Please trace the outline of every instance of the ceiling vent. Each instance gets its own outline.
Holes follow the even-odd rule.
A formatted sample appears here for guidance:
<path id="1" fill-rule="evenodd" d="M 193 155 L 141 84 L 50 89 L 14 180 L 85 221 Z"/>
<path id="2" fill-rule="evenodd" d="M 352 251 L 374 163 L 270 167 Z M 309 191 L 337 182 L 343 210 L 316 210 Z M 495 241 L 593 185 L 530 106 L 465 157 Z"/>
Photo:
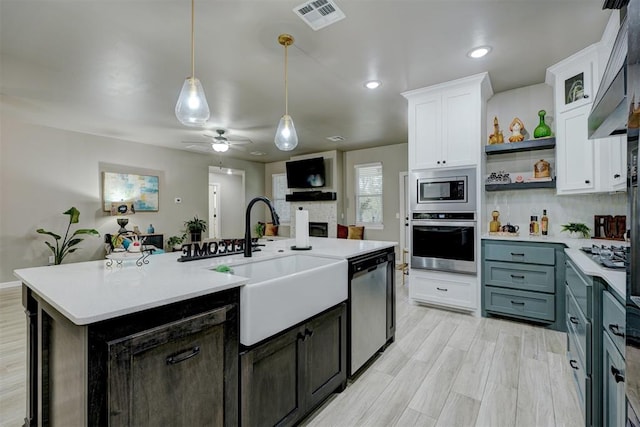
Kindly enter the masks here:
<path id="1" fill-rule="evenodd" d="M 331 137 L 326 137 L 326 139 L 331 141 L 334 142 L 340 142 L 345 140 L 345 138 L 341 136 L 329 136 Z"/>
<path id="2" fill-rule="evenodd" d="M 332 24 L 345 18 L 345 14 L 340 10 L 334 1 L 330 0 L 314 0 L 303 3 L 292 10 L 306 23 L 314 30 L 318 30 Z"/>

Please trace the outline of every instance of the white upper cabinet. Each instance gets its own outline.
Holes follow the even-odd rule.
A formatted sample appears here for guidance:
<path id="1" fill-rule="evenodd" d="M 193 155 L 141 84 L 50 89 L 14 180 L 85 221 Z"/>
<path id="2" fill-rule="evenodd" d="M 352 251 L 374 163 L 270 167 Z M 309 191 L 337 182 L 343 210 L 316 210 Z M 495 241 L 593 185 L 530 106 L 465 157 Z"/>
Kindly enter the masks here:
<path id="1" fill-rule="evenodd" d="M 572 194 L 593 192 L 596 190 L 594 157 L 594 141 L 588 139 L 587 120 L 591 105 L 590 104 L 567 111 L 558 115 L 556 121 L 556 158 L 557 194 Z"/>
<path id="2" fill-rule="evenodd" d="M 599 77 L 598 70 L 598 54 L 597 45 L 594 44 L 586 48 L 555 65 L 547 69 L 547 83 L 554 87 L 555 109 L 557 115 L 567 111 L 587 105 L 591 105 L 596 94 Z"/>
<path id="3" fill-rule="evenodd" d="M 409 170 L 450 167 L 474 166 L 479 164 L 482 141 L 485 105 L 488 97 L 493 94 L 487 72 L 469 77 L 425 88 L 402 93 L 408 100 Z"/>

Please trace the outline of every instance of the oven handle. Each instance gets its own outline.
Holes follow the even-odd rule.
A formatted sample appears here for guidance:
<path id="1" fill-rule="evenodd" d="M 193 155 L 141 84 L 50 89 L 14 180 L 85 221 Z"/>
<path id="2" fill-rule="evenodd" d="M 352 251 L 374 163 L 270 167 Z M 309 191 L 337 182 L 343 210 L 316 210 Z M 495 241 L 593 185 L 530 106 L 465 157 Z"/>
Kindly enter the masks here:
<path id="1" fill-rule="evenodd" d="M 467 227 L 474 227 L 477 225 L 477 221 L 456 221 L 448 220 L 444 221 L 432 220 L 412 220 L 412 226 L 447 226 L 460 227 L 458 226 Z"/>

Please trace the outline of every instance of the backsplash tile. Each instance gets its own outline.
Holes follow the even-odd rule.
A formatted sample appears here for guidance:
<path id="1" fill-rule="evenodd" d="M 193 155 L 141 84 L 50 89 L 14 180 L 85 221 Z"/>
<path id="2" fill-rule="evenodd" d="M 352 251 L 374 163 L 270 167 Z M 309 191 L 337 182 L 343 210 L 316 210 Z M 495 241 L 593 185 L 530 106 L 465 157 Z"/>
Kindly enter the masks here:
<path id="1" fill-rule="evenodd" d="M 584 195 L 557 196 L 554 190 L 540 189 L 542 190 L 522 190 L 489 192 L 485 193 L 483 208 L 481 229 L 483 233 L 487 233 L 492 210 L 498 210 L 500 214 L 499 220 L 502 225 L 509 223 L 520 226 L 520 235 L 528 235 L 530 218 L 534 214 L 540 219 L 545 208 L 549 219 L 549 234 L 556 236 L 565 235 L 561 231 L 561 225 L 570 222 L 579 222 L 587 224 L 592 230 L 593 236 L 594 215 L 626 215 L 626 193 L 620 193 L 609 194 L 607 193 Z"/>

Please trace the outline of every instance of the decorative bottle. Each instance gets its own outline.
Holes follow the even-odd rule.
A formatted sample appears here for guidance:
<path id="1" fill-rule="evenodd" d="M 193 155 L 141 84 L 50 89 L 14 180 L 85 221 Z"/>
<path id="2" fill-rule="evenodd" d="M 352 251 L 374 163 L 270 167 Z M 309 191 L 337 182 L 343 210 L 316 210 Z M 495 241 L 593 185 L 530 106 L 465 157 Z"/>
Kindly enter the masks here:
<path id="1" fill-rule="evenodd" d="M 152 234 L 156 231 L 155 230 L 152 224 L 150 224 L 147 230 L 148 235 L 149 234 Z"/>
<path id="2" fill-rule="evenodd" d="M 541 234 L 546 236 L 547 234 L 548 236 L 548 220 L 547 213 L 546 209 L 544 210 L 543 211 L 543 215 L 541 218 Z"/>
<path id="3" fill-rule="evenodd" d="M 529 231 L 530 235 L 538 235 L 539 233 L 539 228 L 538 217 L 536 216 L 531 216 L 530 225 L 530 229 Z"/>
<path id="4" fill-rule="evenodd" d="M 551 136 L 551 130 L 549 126 L 545 123 L 545 119 L 546 111 L 541 109 L 538 113 L 540 119 L 539 124 L 534 131 L 534 138 L 543 138 Z"/>

